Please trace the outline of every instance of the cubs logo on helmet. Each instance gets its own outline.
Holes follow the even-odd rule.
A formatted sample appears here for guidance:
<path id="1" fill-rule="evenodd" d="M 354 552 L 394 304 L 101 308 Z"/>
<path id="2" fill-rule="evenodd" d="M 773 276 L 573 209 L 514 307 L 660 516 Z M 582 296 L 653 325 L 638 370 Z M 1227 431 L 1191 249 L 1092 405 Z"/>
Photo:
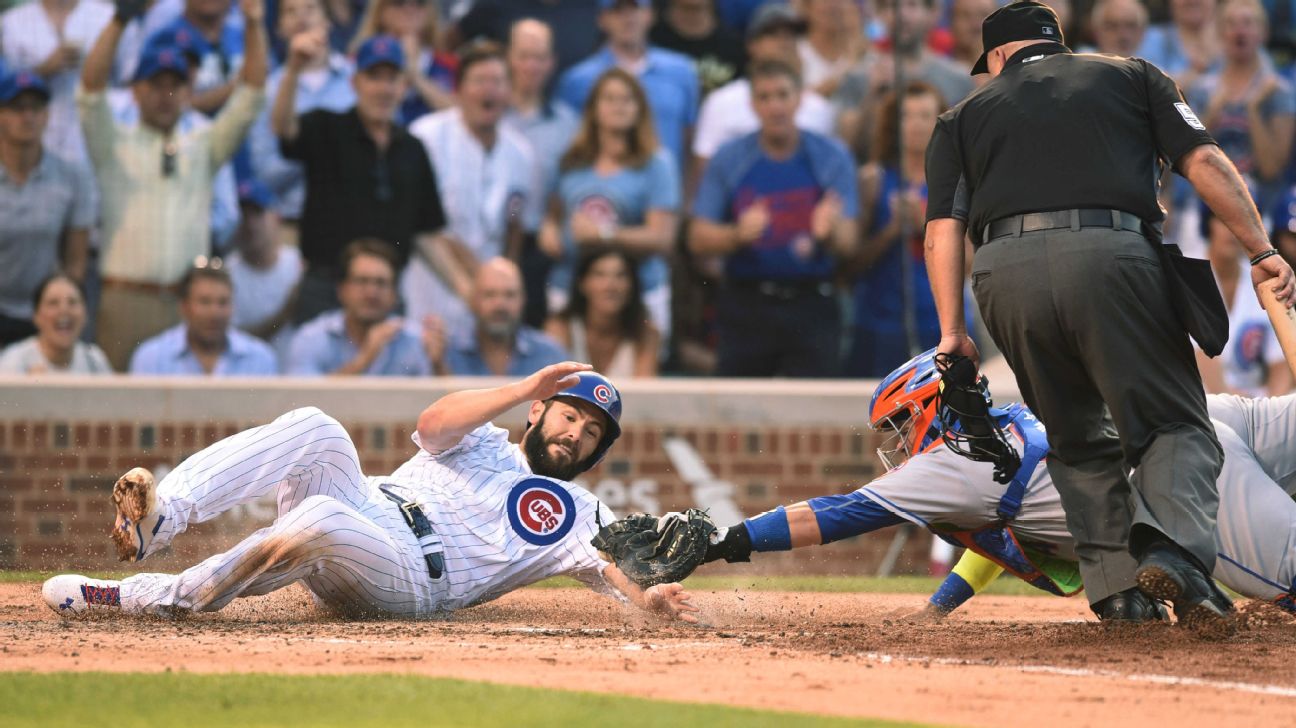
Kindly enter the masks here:
<path id="1" fill-rule="evenodd" d="M 566 489 L 554 481 L 543 478 L 528 478 L 514 485 L 508 496 L 506 509 L 510 524 L 516 533 L 527 543 L 540 546 L 550 545 L 560 540 L 571 530 L 576 518 L 575 501 Z"/>

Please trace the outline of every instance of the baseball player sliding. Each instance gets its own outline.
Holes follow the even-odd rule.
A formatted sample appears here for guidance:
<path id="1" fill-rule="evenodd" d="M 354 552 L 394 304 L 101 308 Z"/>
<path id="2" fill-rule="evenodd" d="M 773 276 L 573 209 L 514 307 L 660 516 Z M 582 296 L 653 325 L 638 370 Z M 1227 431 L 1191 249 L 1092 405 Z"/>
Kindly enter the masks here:
<path id="1" fill-rule="evenodd" d="M 946 447 L 938 396 L 940 381 L 932 350 L 901 366 L 880 384 L 869 407 L 872 427 L 891 433 L 880 453 L 888 472 L 852 493 L 815 498 L 762 514 L 720 532 L 719 542 L 708 549 L 705 560 L 748 561 L 752 552 L 779 551 L 827 543 L 908 521 L 970 551 L 930 600 L 928 614 L 946 615 L 1005 570 L 1052 594 L 1071 595 L 1082 589 L 1074 546 L 1058 494 L 1043 463 L 1048 443 L 1042 426 L 1023 404 L 988 410 L 999 426 L 1009 432 L 1022 464 L 1006 486 L 996 482 L 991 463 L 973 461 Z M 1208 398 L 1210 414 L 1226 455 L 1218 484 L 1220 500 L 1216 537 L 1218 554 L 1214 577 L 1239 593 L 1296 611 L 1296 458 L 1296 395 L 1262 400 L 1214 394 Z M 1133 588 L 1111 594 L 1092 595 L 1092 608 L 1100 619 L 1139 620 L 1166 618 L 1163 608 Z"/>
<path id="2" fill-rule="evenodd" d="M 495 599 L 510 591 L 555 575 L 571 575 L 597 591 L 628 600 L 645 610 L 693 623 L 697 610 L 677 582 L 639 587 L 591 546 L 592 537 L 615 517 L 594 495 L 569 481 L 600 461 L 620 434 L 621 396 L 612 383 L 583 364 L 568 362 L 547 367 L 519 382 L 493 389 L 460 391 L 441 398 L 420 415 L 413 438 L 419 452 L 390 476 L 365 477 L 350 436 L 338 422 L 314 407 L 291 411 L 270 423 L 232 436 L 189 457 L 155 486 L 152 474 L 139 467 L 125 474 L 113 487 L 116 522 L 111 534 L 123 561 L 146 560 L 192 524 L 206 521 L 235 506 L 274 492 L 279 512 L 275 521 L 230 549 L 177 574 L 141 573 L 118 582 L 63 574 L 44 582 L 43 597 L 50 607 L 65 615 L 100 609 L 159 614 L 219 610 L 237 597 L 264 594 L 301 581 L 323 605 L 345 615 L 431 616 Z M 519 446 L 490 421 L 529 401 L 528 427 Z"/>

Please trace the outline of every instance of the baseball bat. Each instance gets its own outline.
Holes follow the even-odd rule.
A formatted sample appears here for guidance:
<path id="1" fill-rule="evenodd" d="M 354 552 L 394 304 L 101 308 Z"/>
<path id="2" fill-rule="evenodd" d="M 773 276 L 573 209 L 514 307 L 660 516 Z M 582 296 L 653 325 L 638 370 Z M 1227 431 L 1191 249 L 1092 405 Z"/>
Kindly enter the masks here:
<path id="1" fill-rule="evenodd" d="M 1278 284 L 1275 280 L 1264 282 L 1258 286 L 1262 303 L 1267 313 L 1285 357 L 1288 367 L 1296 377 L 1296 311 L 1287 307 L 1277 299 L 1274 292 Z"/>

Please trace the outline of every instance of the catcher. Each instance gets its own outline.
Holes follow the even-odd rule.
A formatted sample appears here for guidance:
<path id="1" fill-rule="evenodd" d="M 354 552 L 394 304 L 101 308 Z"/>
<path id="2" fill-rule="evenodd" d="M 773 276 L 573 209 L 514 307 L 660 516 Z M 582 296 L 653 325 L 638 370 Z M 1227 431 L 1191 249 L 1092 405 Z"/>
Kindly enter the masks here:
<path id="1" fill-rule="evenodd" d="M 117 518 L 111 534 L 123 561 L 142 561 L 153 555 L 193 523 L 206 521 L 235 506 L 273 493 L 279 513 L 273 525 L 255 532 L 231 549 L 176 574 L 142 573 L 117 581 L 62 574 L 47 581 L 42 591 L 47 604 L 61 614 L 78 614 L 89 609 L 158 614 L 219 610 L 237 597 L 264 594 L 299 581 L 325 606 L 343 614 L 426 617 L 481 603 L 554 575 L 570 575 L 599 591 L 664 616 L 695 623 L 697 612 L 667 562 L 691 543 L 690 572 L 705 551 L 707 532 L 688 540 L 688 518 L 666 519 L 660 531 L 622 540 L 619 527 L 594 540 L 637 555 L 626 574 L 598 553 L 590 540 L 614 516 L 593 494 L 569 481 L 601 460 L 620 434 L 621 395 L 612 383 L 583 364 L 568 362 L 550 366 L 519 382 L 492 389 L 459 391 L 443 397 L 421 413 L 413 438 L 419 452 L 390 476 L 364 477 L 352 439 L 338 422 L 314 407 L 292 411 L 269 423 L 222 440 L 186 459 L 155 486 L 152 474 L 139 467 L 124 475 L 112 489 Z M 490 421 L 519 405 L 530 403 L 527 428 L 519 446 Z"/>
<path id="2" fill-rule="evenodd" d="M 771 511 L 717 532 L 702 559 L 748 562 L 752 552 L 781 551 L 832 542 L 909 521 L 972 553 L 964 559 L 932 598 L 926 612 L 937 617 L 947 614 L 1004 570 L 1051 594 L 1073 595 L 1082 589 L 1074 545 L 1059 498 L 1043 462 L 1048 446 L 1043 427 L 1022 404 L 990 409 L 982 378 L 973 390 L 994 427 L 952 414 L 949 407 L 969 390 L 940 397 L 941 379 L 932 350 L 901 366 L 878 386 L 870 406 L 870 425 L 890 435 L 878 452 L 888 472 L 852 493 L 820 497 Z M 1219 480 L 1218 561 L 1213 576 L 1237 592 L 1296 612 L 1296 551 L 1291 547 L 1296 531 L 1296 448 L 1289 445 L 1296 433 L 1296 396 L 1255 400 L 1226 395 L 1209 397 L 1210 412 L 1227 457 Z M 1100 620 L 1142 621 L 1168 618 L 1163 607 L 1130 584 L 1113 593 L 1089 594 L 1092 609 Z M 1194 605 L 1175 603 L 1176 619 L 1206 637 L 1224 636 L 1232 630 L 1231 619 L 1220 625 L 1194 612 Z M 1227 611 L 1228 600 L 1219 594 L 1216 605 Z M 679 580 L 688 573 L 677 569 L 671 576 Z M 961 405 L 964 414 L 971 410 L 964 395 Z M 1212 598 L 1220 591 L 1211 583 Z"/>

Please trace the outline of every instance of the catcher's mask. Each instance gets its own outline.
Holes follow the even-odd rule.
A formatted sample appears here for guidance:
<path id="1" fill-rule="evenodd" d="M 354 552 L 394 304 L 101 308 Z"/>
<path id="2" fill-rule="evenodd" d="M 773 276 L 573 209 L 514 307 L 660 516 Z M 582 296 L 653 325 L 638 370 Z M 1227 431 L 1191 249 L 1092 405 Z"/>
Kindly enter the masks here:
<path id="1" fill-rule="evenodd" d="M 598 464 L 621 433 L 619 422 L 622 410 L 621 394 L 609 379 L 598 373 L 586 371 L 577 373 L 578 383 L 557 393 L 550 401 L 557 399 L 578 400 L 592 405 L 605 414 L 605 426 L 602 438 L 598 446 L 584 464 L 582 470 L 587 470 Z M 527 428 L 531 427 L 534 423 L 527 421 Z"/>
<path id="2" fill-rule="evenodd" d="M 876 451 L 888 472 L 902 465 L 914 455 L 923 452 L 942 437 L 942 422 L 937 416 L 937 402 L 941 377 L 935 362 L 935 348 L 915 357 L 892 372 L 877 386 L 869 407 L 870 426 L 874 431 L 887 435 Z"/>

